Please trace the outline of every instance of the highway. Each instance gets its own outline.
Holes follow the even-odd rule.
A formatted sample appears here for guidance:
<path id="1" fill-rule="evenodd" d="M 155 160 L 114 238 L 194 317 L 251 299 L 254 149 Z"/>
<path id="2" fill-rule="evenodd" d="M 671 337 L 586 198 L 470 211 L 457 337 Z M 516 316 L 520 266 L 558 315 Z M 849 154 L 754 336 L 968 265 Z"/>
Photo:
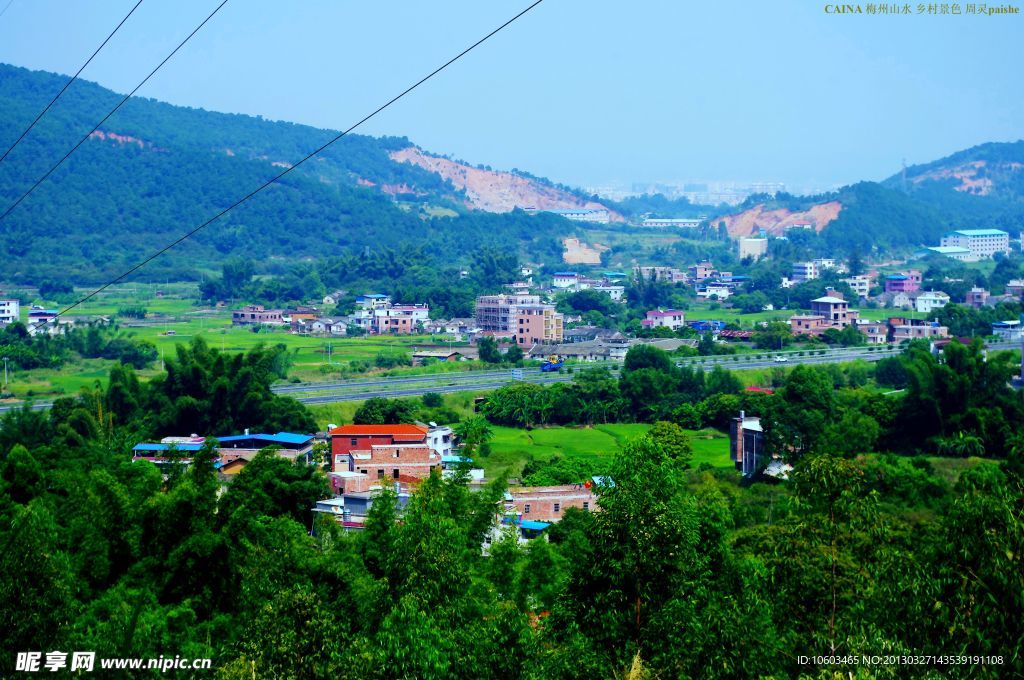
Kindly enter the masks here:
<path id="1" fill-rule="evenodd" d="M 282 384 L 271 388 L 275 393 L 294 397 L 302 403 L 315 404 L 365 400 L 372 397 L 417 397 L 429 392 L 445 393 L 485 391 L 496 389 L 517 380 L 538 384 L 548 384 L 571 381 L 574 374 L 564 370 L 556 374 L 541 372 L 538 367 L 520 369 L 522 378 L 513 377 L 511 369 L 474 371 L 309 383 Z M 745 370 L 792 366 L 800 364 L 819 364 L 840 363 L 861 360 L 871 362 L 901 354 L 899 346 L 883 345 L 875 347 L 832 348 L 820 350 L 795 350 L 685 358 L 677 361 L 677 366 L 687 366 L 709 370 L 718 365 L 731 370 Z M 575 373 L 604 365 L 617 374 L 621 362 L 609 361 L 578 364 L 572 366 Z M 1015 342 L 994 342 L 987 345 L 988 350 L 1014 350 L 1021 346 Z M 53 402 L 34 402 L 29 407 L 34 410 L 48 409 Z M 0 406 L 0 413 L 21 408 L 21 405 Z"/>

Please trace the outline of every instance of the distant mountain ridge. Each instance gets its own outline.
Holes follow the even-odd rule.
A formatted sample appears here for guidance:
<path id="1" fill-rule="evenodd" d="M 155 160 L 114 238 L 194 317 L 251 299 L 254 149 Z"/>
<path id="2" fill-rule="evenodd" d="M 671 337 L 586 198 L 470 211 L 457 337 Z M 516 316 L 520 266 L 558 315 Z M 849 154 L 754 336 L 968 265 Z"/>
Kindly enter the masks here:
<path id="1" fill-rule="evenodd" d="M 353 133 L 139 273 L 146 280 L 198 278 L 218 269 L 225 258 L 239 255 L 260 261 L 269 273 L 284 262 L 416 244 L 438 254 L 445 266 L 458 267 L 472 250 L 489 246 L 537 262 L 561 262 L 565 237 L 586 236 L 585 227 L 550 214 L 529 215 L 518 208 L 606 208 L 613 220 L 636 219 L 645 206 L 701 214 L 703 206 L 676 206 L 663 198 L 612 203 L 519 171 L 500 172 L 428 152 L 404 137 L 370 137 Z M 80 284 L 105 281 L 212 216 L 334 136 L 336 132 L 297 124 L 175 106 L 146 98 L 133 98 L 0 225 L 0 282 L 33 283 L 45 278 L 72 277 Z M 729 215 L 711 218 L 736 237 L 764 231 L 781 236 L 791 226 L 809 224 L 835 253 L 912 247 L 935 242 L 948 228 L 999 227 L 1014 233 L 1024 229 L 1024 142 L 984 144 L 899 173 L 879 183 L 861 182 L 821 196 L 753 196 Z M 77 81 L 0 167 L 0 210 L 10 204 L 119 101 L 120 95 L 88 81 Z M 0 64 L 0 147 L 11 142 L 64 84 L 67 77 Z"/>
<path id="2" fill-rule="evenodd" d="M 0 263 L 0 280 L 25 283 L 71 271 L 79 281 L 99 282 L 212 216 L 334 136 L 337 132 L 250 116 L 179 107 L 145 98 L 132 98 L 57 171 L 4 220 L 0 240 L 6 256 Z M 376 248 L 416 240 L 430 242 L 459 256 L 469 244 L 518 249 L 557 260 L 560 240 L 577 226 L 554 215 L 488 215 L 488 208 L 500 207 L 474 198 L 439 172 L 391 157 L 400 152 L 433 157 L 403 137 L 373 137 L 351 134 L 147 268 L 144 277 L 160 280 L 216 268 L 225 256 L 242 253 L 251 258 L 307 258 L 352 248 Z M 0 211 L 9 205 L 111 109 L 121 96 L 89 81 L 76 81 L 26 138 L 0 166 Z M 0 145 L 7 147 L 66 81 L 68 77 L 0 64 Z M 523 203 L 575 207 L 586 201 L 543 181 L 495 172 L 491 182 L 508 182 Z M 477 171 L 464 164 L 447 161 L 469 175 Z"/>
<path id="3" fill-rule="evenodd" d="M 724 223 L 732 237 L 748 236 L 760 231 L 779 236 L 795 225 L 811 227 L 837 249 L 864 253 L 884 248 L 908 248 L 937 242 L 943 233 L 954 228 L 1001 228 L 1015 235 L 1024 228 L 1024 141 L 1009 143 L 986 143 L 929 163 L 910 167 L 880 182 L 861 182 L 824 195 L 801 197 L 787 195 L 750 197 L 738 210 L 715 219 L 715 223 Z"/>

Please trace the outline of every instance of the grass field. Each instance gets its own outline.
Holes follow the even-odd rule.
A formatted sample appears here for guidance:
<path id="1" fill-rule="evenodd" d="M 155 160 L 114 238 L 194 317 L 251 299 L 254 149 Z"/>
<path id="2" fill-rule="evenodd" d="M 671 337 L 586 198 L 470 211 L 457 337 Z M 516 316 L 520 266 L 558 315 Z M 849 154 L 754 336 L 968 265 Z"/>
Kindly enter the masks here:
<path id="1" fill-rule="evenodd" d="M 491 454 L 477 459 L 476 464 L 484 468 L 486 478 L 493 478 L 506 472 L 512 477 L 518 477 L 528 460 L 547 461 L 555 457 L 593 462 L 610 459 L 630 438 L 644 434 L 651 427 L 646 424 L 606 424 L 586 428 L 564 427 L 539 428 L 531 430 L 497 426 L 493 427 L 494 436 L 490 443 Z M 689 431 L 694 452 L 691 464 L 695 468 L 704 463 L 717 467 L 727 468 L 732 466 L 728 458 L 728 437 L 714 430 L 697 431 Z"/>

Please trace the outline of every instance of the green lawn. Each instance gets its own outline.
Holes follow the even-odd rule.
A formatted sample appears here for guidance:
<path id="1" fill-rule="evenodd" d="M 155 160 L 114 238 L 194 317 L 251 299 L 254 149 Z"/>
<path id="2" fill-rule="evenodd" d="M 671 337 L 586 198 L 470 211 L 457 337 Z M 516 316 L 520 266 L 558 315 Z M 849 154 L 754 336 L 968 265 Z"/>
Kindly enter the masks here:
<path id="1" fill-rule="evenodd" d="M 493 478 L 506 472 L 513 477 L 517 477 L 528 460 L 548 461 L 556 456 L 567 459 L 594 461 L 610 458 L 628 439 L 644 434 L 651 426 L 644 424 L 607 424 L 588 428 L 566 427 L 539 428 L 531 430 L 497 426 L 493 427 L 494 436 L 490 443 L 491 454 L 477 459 L 476 464 L 484 468 L 486 477 Z M 696 467 L 703 463 L 722 468 L 732 467 L 728 457 L 728 437 L 720 432 L 705 430 L 700 432 L 690 431 L 694 453 L 692 466 Z"/>

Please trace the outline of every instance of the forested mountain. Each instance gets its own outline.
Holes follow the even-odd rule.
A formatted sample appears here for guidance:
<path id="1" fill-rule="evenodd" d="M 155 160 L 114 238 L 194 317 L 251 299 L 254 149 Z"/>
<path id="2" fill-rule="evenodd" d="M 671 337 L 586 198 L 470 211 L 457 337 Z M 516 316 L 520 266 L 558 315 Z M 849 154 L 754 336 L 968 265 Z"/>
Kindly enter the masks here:
<path id="1" fill-rule="evenodd" d="M 72 273 L 76 283 L 97 282 L 126 268 L 215 214 L 337 134 L 332 130 L 174 106 L 141 97 L 126 102 L 64 165 L 3 220 L 0 240 L 5 256 L 0 264 L 0 280 L 27 283 Z M 395 161 L 388 154 L 414 146 L 407 138 L 374 138 L 354 133 L 139 273 L 143 279 L 195 277 L 197 268 L 217 268 L 227 254 L 254 259 L 279 258 L 295 259 L 352 252 L 415 239 L 456 259 L 473 247 L 487 245 L 559 254 L 556 237 L 573 230 L 573 224 L 552 215 L 490 214 L 471 209 L 464 193 L 439 175 L 412 164 Z M 93 83 L 77 80 L 30 134 L 0 166 L 0 213 L 9 205 L 100 120 L 122 97 Z M 0 144 L 5 150 L 61 87 L 67 77 L 0 64 Z"/>
<path id="2" fill-rule="evenodd" d="M 993 143 L 976 146 L 928 164 L 907 168 L 905 179 L 902 172 L 881 182 L 861 182 L 819 196 L 759 195 L 750 197 L 733 214 L 721 217 L 733 237 L 747 235 L 762 229 L 779 236 L 794 224 L 807 224 L 819 232 L 827 247 L 843 252 L 881 250 L 889 248 L 910 248 L 937 243 L 946 230 L 961 228 L 1000 228 L 1014 234 L 1024 229 L 1024 140 L 1013 143 Z"/>
<path id="3" fill-rule="evenodd" d="M 353 133 L 250 201 L 138 272 L 141 280 L 194 279 L 219 268 L 227 257 L 266 263 L 261 270 L 270 273 L 278 264 L 325 257 L 389 259 L 382 246 L 404 244 L 443 256 L 442 264 L 455 271 L 473 261 L 481 248 L 554 264 L 561 259 L 561 238 L 584 228 L 551 214 L 528 214 L 515 207 L 609 207 L 614 220 L 650 212 L 674 216 L 708 214 L 734 237 L 764 230 L 780 235 L 793 224 L 809 224 L 821 234 L 816 247 L 837 254 L 913 248 L 935 242 L 948 228 L 997 227 L 1014 233 L 1024 229 L 1024 142 L 980 145 L 880 182 L 861 182 L 821 196 L 754 195 L 729 216 L 710 206 L 681 205 L 656 196 L 606 203 L 522 171 L 498 172 L 424 152 L 404 137 L 374 138 Z M 0 280 L 27 285 L 50 279 L 69 279 L 78 284 L 98 283 L 120 273 L 220 211 L 331 138 L 337 131 L 176 106 L 135 97 L 110 118 L 68 161 L 2 221 Z M 87 81 L 76 81 L 29 135 L 0 166 L 0 210 L 4 211 L 119 101 L 122 96 Z M 0 149 L 5 149 L 66 82 L 67 77 L 0 64 Z"/>

